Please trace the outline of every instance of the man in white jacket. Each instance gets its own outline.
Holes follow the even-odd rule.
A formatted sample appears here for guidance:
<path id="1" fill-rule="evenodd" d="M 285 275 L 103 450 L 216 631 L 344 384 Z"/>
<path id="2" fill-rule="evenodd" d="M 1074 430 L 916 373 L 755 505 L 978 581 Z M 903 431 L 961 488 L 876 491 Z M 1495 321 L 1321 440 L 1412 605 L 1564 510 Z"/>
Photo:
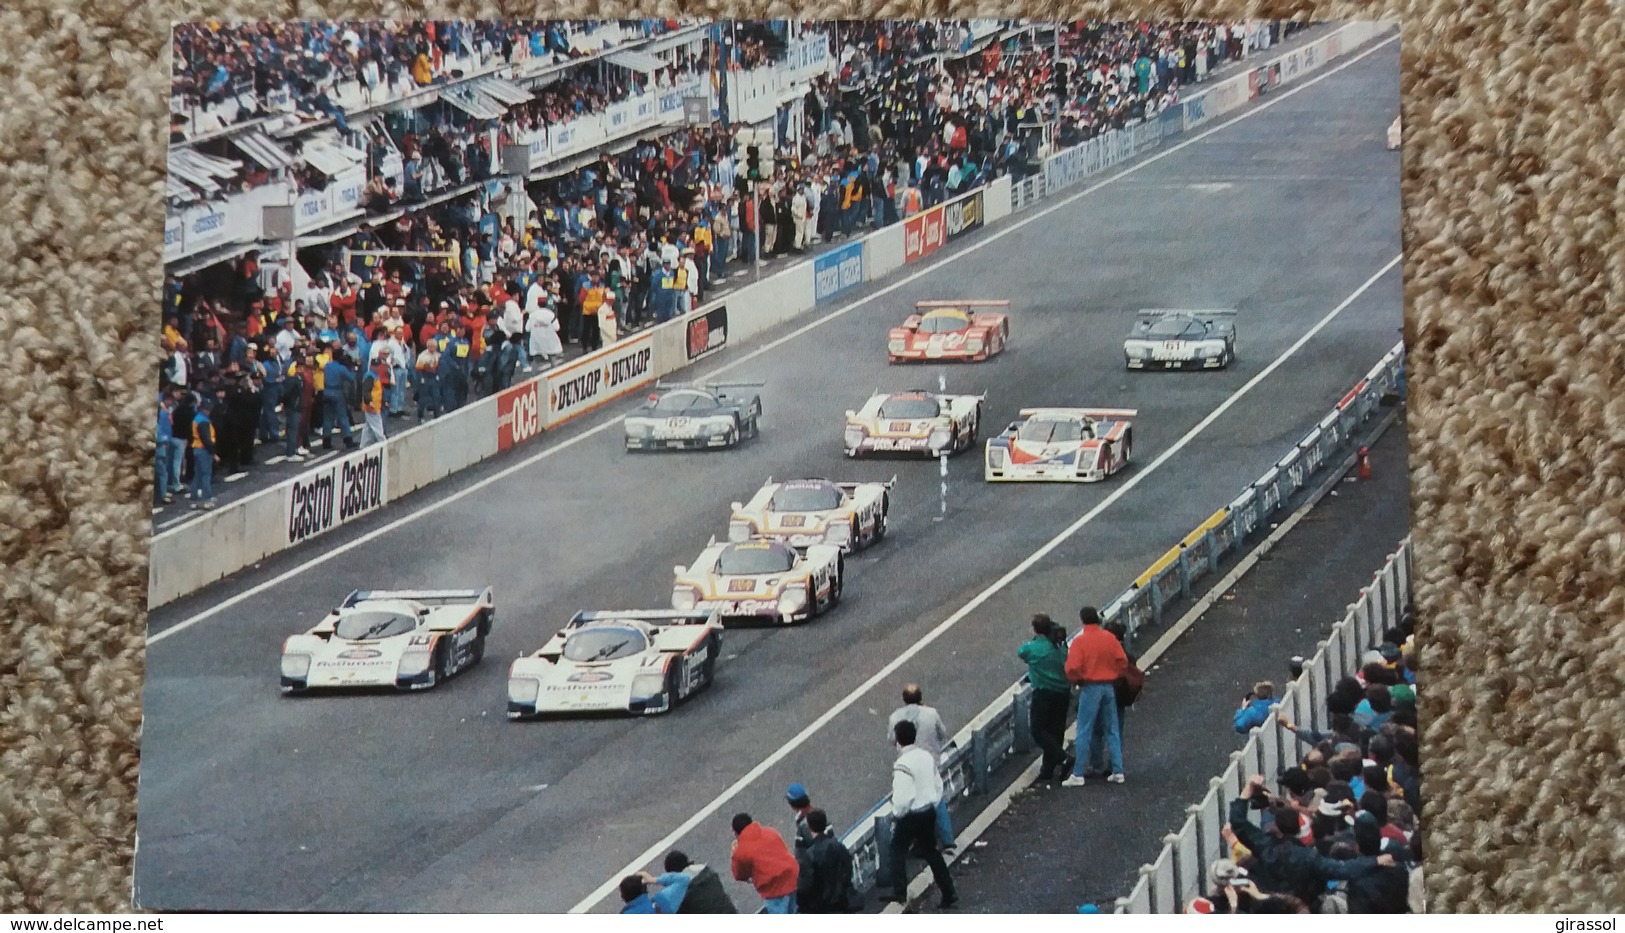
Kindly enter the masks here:
<path id="1" fill-rule="evenodd" d="M 888 857 L 891 877 L 895 886 L 894 894 L 883 899 L 901 903 L 906 902 L 908 881 L 907 856 L 911 850 L 926 861 L 941 896 L 940 909 L 954 908 L 958 901 L 946 861 L 936 844 L 936 807 L 943 797 L 944 788 L 936 759 L 929 752 L 915 744 L 916 730 L 914 723 L 903 719 L 894 725 L 893 732 L 900 753 L 894 763 L 891 800 L 892 836 Z"/>

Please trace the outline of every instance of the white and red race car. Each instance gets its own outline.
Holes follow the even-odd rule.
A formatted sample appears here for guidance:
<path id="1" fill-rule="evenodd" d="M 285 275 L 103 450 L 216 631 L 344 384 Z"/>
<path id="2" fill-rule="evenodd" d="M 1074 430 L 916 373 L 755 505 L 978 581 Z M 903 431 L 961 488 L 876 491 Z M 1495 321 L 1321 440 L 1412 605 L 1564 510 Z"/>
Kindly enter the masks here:
<path id="1" fill-rule="evenodd" d="M 915 312 L 899 326 L 891 329 L 888 338 L 888 360 L 892 363 L 926 361 L 982 361 L 1002 352 L 1009 341 L 1009 316 L 1003 311 L 985 311 L 977 309 L 1008 309 L 1009 300 L 916 301 Z"/>
<path id="2" fill-rule="evenodd" d="M 949 395 L 913 390 L 899 393 L 875 393 L 860 409 L 847 412 L 843 440 L 846 457 L 873 454 L 908 454 L 933 458 L 973 448 L 979 432 L 981 409 L 986 395 Z"/>
<path id="3" fill-rule="evenodd" d="M 987 482 L 1049 481 L 1054 482 L 1094 482 L 1103 480 L 1127 467 L 1132 453 L 1132 419 L 1138 411 L 1126 409 L 1036 408 L 1021 410 L 1017 421 L 986 443 L 984 473 Z"/>

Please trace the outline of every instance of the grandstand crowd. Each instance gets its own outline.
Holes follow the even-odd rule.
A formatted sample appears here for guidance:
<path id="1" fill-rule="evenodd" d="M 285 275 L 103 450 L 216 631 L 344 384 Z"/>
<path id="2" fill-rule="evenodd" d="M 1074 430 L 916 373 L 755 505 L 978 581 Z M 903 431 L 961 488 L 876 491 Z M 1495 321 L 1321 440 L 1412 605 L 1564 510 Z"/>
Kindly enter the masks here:
<path id="1" fill-rule="evenodd" d="M 295 299 L 289 275 L 271 275 L 251 256 L 166 280 L 161 394 L 172 401 L 158 414 L 159 501 L 185 494 L 195 508 L 212 508 L 214 471 L 233 473 L 275 455 L 297 463 L 318 443 L 376 443 L 393 420 L 434 418 L 540 369 L 691 309 L 727 280 L 734 265 L 794 254 L 900 220 L 1002 174 L 1023 175 L 1034 162 L 1029 127 L 1050 122 L 1060 147 L 1158 113 L 1211 64 L 1241 55 L 1249 40 L 1239 25 L 1072 24 L 1049 43 L 999 44 L 966 56 L 971 31 L 963 24 L 835 23 L 837 74 L 814 82 L 803 102 L 804 124 L 785 134 L 773 177 L 752 189 L 738 184 L 733 126 L 718 123 L 676 130 L 562 175 L 517 186 L 502 181 L 494 147 L 534 128 L 602 109 L 644 89 L 712 68 L 711 51 L 675 60 L 667 73 L 613 77 L 607 68 L 569 72 L 499 121 L 477 121 L 443 104 L 384 121 L 403 163 L 398 187 L 380 168 L 386 152 L 375 136 L 361 204 L 372 214 L 399 210 L 400 216 L 299 256 L 311 284 Z M 591 23 L 208 24 L 176 30 L 176 86 L 209 100 L 249 79 L 260 91 L 285 80 L 316 91 L 343 77 L 390 89 L 445 80 L 449 60 L 470 55 L 572 55 L 569 36 Z M 736 25 L 726 66 L 735 70 L 782 59 L 785 42 L 763 23 Z M 446 257 L 357 257 L 344 266 L 341 249 L 441 252 Z M 265 184 L 269 173 L 246 163 L 228 189 Z M 318 170 L 295 167 L 299 190 L 328 183 Z M 1063 96 L 1056 93 L 1056 49 L 1072 77 Z M 675 28 L 675 21 L 643 21 L 644 35 Z M 443 201 L 443 192 L 481 182 L 487 185 Z"/>

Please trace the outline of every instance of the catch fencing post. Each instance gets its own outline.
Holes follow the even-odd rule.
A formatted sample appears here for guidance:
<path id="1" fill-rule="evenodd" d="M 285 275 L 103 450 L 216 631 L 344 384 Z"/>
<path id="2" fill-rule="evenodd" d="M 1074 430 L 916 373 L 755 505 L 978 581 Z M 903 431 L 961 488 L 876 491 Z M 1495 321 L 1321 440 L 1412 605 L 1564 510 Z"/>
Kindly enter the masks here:
<path id="1" fill-rule="evenodd" d="M 1030 689 L 1024 687 L 1012 698 L 1012 720 L 1013 752 L 1018 755 L 1029 753 L 1034 747 L 1034 741 L 1030 729 L 1030 717 L 1032 694 Z"/>
<path id="2" fill-rule="evenodd" d="M 975 729 L 972 733 L 970 754 L 971 762 L 971 790 L 978 795 L 986 794 L 989 783 L 990 760 L 986 726 Z"/>

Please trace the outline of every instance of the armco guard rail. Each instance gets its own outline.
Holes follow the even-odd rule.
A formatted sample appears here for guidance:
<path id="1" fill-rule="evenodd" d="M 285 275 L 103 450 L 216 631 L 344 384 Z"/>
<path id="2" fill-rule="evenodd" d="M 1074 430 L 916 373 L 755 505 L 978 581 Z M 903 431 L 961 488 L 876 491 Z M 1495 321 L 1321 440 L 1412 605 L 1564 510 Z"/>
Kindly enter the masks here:
<path id="1" fill-rule="evenodd" d="M 840 247 L 840 259 L 813 257 L 703 306 L 687 316 L 640 333 L 445 416 L 388 438 L 383 444 L 329 462 L 154 536 L 149 561 L 149 610 L 167 604 L 260 561 L 376 511 L 418 489 L 539 436 L 557 426 L 709 356 L 721 348 L 820 307 L 852 287 L 922 261 L 965 234 L 1008 218 L 1022 197 L 1008 176 Z M 1166 136 L 1190 129 L 1242 105 L 1276 83 L 1294 80 L 1392 26 L 1357 22 L 1240 75 L 1225 79 L 1152 120 L 1057 154 L 1045 162 L 1041 194 L 1060 189 L 1158 145 Z"/>
<path id="2" fill-rule="evenodd" d="M 1226 507 L 1219 510 L 1150 567 L 1102 611 L 1104 620 L 1123 619 L 1131 640 L 1148 627 L 1160 625 L 1163 609 L 1175 600 L 1192 597 L 1192 582 L 1217 571 L 1222 559 L 1241 550 L 1267 519 L 1285 506 L 1329 466 L 1341 463 L 1334 455 L 1349 447 L 1359 427 L 1383 406 L 1386 397 L 1404 394 L 1403 343 L 1392 348 L 1291 451 Z M 1012 757 L 1031 751 L 1034 745 L 1027 727 L 1032 690 L 1023 677 L 992 702 L 955 737 L 954 746 L 940 765 L 946 793 L 954 797 L 988 793 L 993 773 Z M 890 884 L 884 864 L 892 829 L 888 795 L 842 836 L 854 859 L 854 879 L 860 890 L 882 883 Z M 1391 618 L 1396 591 L 1385 583 L 1380 604 Z"/>
<path id="3" fill-rule="evenodd" d="M 1254 775 L 1275 776 L 1282 768 L 1302 762 L 1302 750 L 1296 738 L 1283 734 L 1282 721 L 1309 725 L 1320 731 L 1329 727 L 1326 701 L 1333 683 L 1358 669 L 1360 656 L 1380 641 L 1384 631 L 1398 624 L 1411 603 L 1411 538 L 1407 536 L 1360 595 L 1305 667 L 1301 676 L 1286 689 L 1262 726 L 1253 728 L 1244 747 L 1232 754 L 1230 764 L 1220 776 L 1213 778 L 1202 802 L 1188 808 L 1181 831 L 1167 835 L 1157 858 L 1139 869 L 1139 878 L 1129 895 L 1116 900 L 1115 913 L 1179 913 L 1190 900 L 1202 893 L 1208 864 L 1223 855 L 1222 829 L 1228 821 L 1228 806 Z"/>

